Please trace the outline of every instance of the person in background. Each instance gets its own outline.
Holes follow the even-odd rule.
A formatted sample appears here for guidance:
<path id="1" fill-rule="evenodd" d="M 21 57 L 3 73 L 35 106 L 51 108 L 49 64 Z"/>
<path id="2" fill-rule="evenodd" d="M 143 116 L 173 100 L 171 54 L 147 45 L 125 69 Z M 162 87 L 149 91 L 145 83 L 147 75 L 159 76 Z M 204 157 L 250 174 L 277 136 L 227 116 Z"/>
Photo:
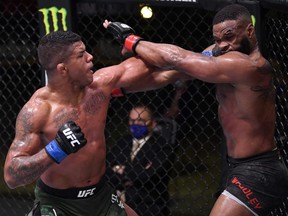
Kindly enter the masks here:
<path id="1" fill-rule="evenodd" d="M 148 106 L 140 105 L 135 105 L 131 110 L 129 114 L 129 123 L 130 134 L 122 138 L 107 152 L 107 171 L 106 176 L 114 187 L 116 187 L 121 198 L 141 216 L 170 216 L 169 203 L 169 194 L 168 189 L 169 175 L 175 156 L 174 146 L 165 138 L 159 133 L 154 132 L 154 129 L 157 124 L 153 116 L 153 112 Z"/>

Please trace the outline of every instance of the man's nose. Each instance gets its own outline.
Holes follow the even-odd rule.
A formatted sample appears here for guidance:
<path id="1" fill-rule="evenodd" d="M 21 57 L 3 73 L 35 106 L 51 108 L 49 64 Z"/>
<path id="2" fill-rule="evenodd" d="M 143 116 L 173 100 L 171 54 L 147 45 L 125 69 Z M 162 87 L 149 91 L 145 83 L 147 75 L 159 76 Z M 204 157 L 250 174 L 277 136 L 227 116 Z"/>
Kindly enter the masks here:
<path id="1" fill-rule="evenodd" d="M 93 60 L 93 55 L 89 53 L 88 54 L 87 61 L 89 62 Z"/>
<path id="2" fill-rule="evenodd" d="M 137 119 L 136 118 L 133 122 L 133 124 L 139 124 L 141 121 Z"/>
<path id="3" fill-rule="evenodd" d="M 222 42 L 218 44 L 219 49 L 223 52 L 227 51 L 229 47 L 229 44 L 226 42 Z"/>

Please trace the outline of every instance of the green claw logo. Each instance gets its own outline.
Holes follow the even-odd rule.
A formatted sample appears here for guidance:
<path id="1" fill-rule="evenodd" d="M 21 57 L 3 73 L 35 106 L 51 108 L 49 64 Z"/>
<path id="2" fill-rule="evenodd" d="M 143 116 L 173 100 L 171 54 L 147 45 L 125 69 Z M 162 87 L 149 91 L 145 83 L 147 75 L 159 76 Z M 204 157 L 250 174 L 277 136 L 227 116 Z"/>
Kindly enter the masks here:
<path id="1" fill-rule="evenodd" d="M 63 31 L 67 31 L 67 20 L 66 22 L 67 14 L 67 10 L 64 8 L 57 9 L 59 8 L 52 6 L 54 7 L 46 8 L 42 8 L 38 10 L 43 14 L 43 21 L 45 28 L 46 34 L 50 33 L 50 29 L 51 29 L 49 21 L 49 15 L 51 14 L 52 21 L 53 25 L 53 29 L 54 31 L 58 31 L 59 28 L 58 23 L 59 25 L 58 14 L 62 15 L 61 16 L 61 21 L 63 29 Z"/>
<path id="2" fill-rule="evenodd" d="M 255 28 L 256 22 L 256 17 L 253 15 L 251 15 L 252 23 Z"/>

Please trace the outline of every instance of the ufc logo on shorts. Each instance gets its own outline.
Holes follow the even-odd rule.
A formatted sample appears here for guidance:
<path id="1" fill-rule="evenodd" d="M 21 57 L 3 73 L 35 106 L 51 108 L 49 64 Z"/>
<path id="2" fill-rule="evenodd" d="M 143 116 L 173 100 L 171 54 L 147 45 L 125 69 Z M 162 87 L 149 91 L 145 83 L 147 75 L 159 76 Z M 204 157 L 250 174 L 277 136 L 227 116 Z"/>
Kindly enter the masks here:
<path id="1" fill-rule="evenodd" d="M 111 202 L 113 203 L 115 203 L 119 206 L 117 207 L 124 208 L 125 208 L 123 203 L 122 202 L 118 197 L 116 194 L 112 194 L 111 197 Z"/>
<path id="2" fill-rule="evenodd" d="M 91 188 L 93 189 L 84 190 L 80 190 L 77 196 L 79 198 L 90 196 L 92 196 L 94 194 L 94 190 L 97 188 Z"/>
<path id="3" fill-rule="evenodd" d="M 76 138 L 72 131 L 71 132 L 70 128 L 65 128 L 67 129 L 63 130 L 63 134 L 65 135 L 68 140 L 72 140 L 70 143 L 74 148 L 76 143 L 77 144 L 80 145 L 80 143 Z"/>

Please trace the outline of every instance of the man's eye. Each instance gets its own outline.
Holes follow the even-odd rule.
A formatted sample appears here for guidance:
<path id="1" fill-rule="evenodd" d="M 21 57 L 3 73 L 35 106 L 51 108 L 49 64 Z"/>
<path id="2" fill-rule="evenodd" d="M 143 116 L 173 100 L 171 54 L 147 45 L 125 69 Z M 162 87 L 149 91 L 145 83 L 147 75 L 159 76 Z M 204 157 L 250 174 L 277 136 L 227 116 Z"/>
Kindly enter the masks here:
<path id="1" fill-rule="evenodd" d="M 80 52 L 82 53 L 78 53 L 80 54 L 77 56 L 82 57 L 84 56 L 84 52 Z"/>
<path id="2" fill-rule="evenodd" d="M 233 35 L 226 35 L 225 38 L 227 40 L 229 40 L 233 38 Z"/>

